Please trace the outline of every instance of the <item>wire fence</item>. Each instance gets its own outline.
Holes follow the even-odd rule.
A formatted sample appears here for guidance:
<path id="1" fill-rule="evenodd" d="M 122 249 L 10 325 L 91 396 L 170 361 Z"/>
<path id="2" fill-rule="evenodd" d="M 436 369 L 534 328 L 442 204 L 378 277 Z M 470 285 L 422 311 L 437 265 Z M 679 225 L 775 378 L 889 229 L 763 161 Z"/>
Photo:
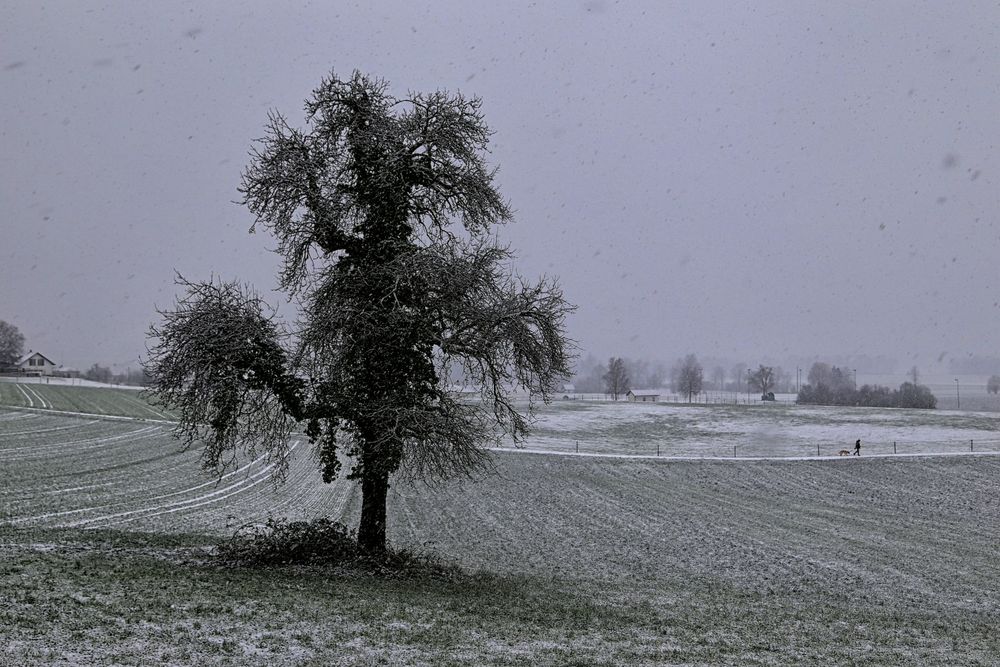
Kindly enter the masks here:
<path id="1" fill-rule="evenodd" d="M 607 456 L 679 458 L 819 458 L 838 457 L 948 455 L 1000 453 L 1000 439 L 962 439 L 917 441 L 887 440 L 865 441 L 857 453 L 853 443 L 833 442 L 714 442 L 683 442 L 679 443 L 649 442 L 645 443 L 583 440 L 571 440 L 563 438 L 536 438 L 523 443 L 520 448 L 528 451 Z"/>
<path id="2" fill-rule="evenodd" d="M 690 401 L 686 395 L 668 392 L 652 394 L 645 392 L 638 396 L 619 395 L 616 400 L 612 394 L 578 393 L 564 393 L 559 396 L 564 400 L 599 401 L 604 402 L 626 402 L 695 405 L 757 405 L 780 404 L 790 405 L 797 403 L 795 394 L 777 394 L 774 400 L 763 400 L 759 395 L 731 392 L 705 392 L 692 396 Z"/>

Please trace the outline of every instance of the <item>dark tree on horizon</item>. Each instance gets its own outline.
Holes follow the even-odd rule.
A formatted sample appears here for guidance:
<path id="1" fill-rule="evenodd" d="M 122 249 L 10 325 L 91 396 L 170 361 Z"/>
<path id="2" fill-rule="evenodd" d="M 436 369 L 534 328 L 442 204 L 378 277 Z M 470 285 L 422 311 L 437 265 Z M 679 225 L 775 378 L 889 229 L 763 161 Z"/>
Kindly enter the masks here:
<path id="1" fill-rule="evenodd" d="M 762 397 L 766 396 L 771 391 L 775 384 L 776 380 L 775 373 L 773 367 L 759 365 L 758 369 L 751 374 L 749 382 L 753 388 L 761 392 Z"/>
<path id="2" fill-rule="evenodd" d="M 17 362 L 23 354 L 23 349 L 25 338 L 16 326 L 0 319 L 0 366 L 7 365 L 11 365 Z"/>
<path id="3" fill-rule="evenodd" d="M 679 362 L 675 368 L 675 390 L 682 394 L 686 394 L 689 403 L 691 402 L 694 395 L 700 394 L 703 388 L 703 368 L 694 354 L 689 354 Z"/>
<path id="4" fill-rule="evenodd" d="M 610 357 L 608 364 L 608 369 L 603 377 L 606 393 L 611 395 L 616 402 L 619 398 L 630 390 L 630 378 L 628 377 L 626 364 L 623 358 L 619 357 Z"/>
<path id="5" fill-rule="evenodd" d="M 294 324 L 282 324 L 252 288 L 233 282 L 182 282 L 187 292 L 150 332 L 152 342 L 147 367 L 154 395 L 180 415 L 177 433 L 188 445 L 202 444 L 204 466 L 219 472 L 239 453 L 266 452 L 280 471 L 286 469 L 292 435 L 303 428 L 314 448 L 326 483 L 340 476 L 344 453 L 351 458 L 348 479 L 357 480 L 363 490 L 358 545 L 376 553 L 386 548 L 387 491 L 393 475 L 434 480 L 468 473 L 490 462 L 483 445 L 525 435 L 529 418 L 514 405 L 514 389 L 526 388 L 534 399 L 548 400 L 551 389 L 569 374 L 570 347 L 563 324 L 570 307 L 553 279 L 531 283 L 510 272 L 511 252 L 495 238 L 495 227 L 510 220 L 512 212 L 494 185 L 495 171 L 484 162 L 490 135 L 478 99 L 440 92 L 393 97 L 385 82 L 355 72 L 351 78 L 327 77 L 306 102 L 306 129 L 295 128 L 276 112 L 270 114 L 264 137 L 254 147 L 239 190 L 258 227 L 272 233 L 284 262 L 278 284 L 300 311 Z M 448 390 L 451 370 L 479 391 L 479 401 L 466 401 Z"/>

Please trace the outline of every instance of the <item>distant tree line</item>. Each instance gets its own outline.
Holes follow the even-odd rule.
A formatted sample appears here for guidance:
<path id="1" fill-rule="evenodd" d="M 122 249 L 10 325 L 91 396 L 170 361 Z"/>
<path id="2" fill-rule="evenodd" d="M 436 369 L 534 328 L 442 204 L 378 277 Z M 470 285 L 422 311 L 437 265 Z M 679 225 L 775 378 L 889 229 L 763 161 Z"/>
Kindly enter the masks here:
<path id="1" fill-rule="evenodd" d="M 605 392 L 610 395 L 616 401 L 623 396 L 630 390 L 629 379 L 625 363 L 623 359 L 619 357 L 610 357 L 608 365 L 608 369 L 602 378 L 604 382 Z"/>
<path id="2" fill-rule="evenodd" d="M 896 391 L 881 385 L 864 385 L 858 389 L 854 376 L 848 370 L 820 362 L 814 363 L 807 376 L 809 383 L 801 387 L 796 400 L 799 404 L 913 408 L 932 409 L 936 408 L 936 398 L 926 386 L 911 382 L 904 382 Z"/>
<path id="3" fill-rule="evenodd" d="M 150 377 L 142 367 L 132 368 L 127 368 L 124 373 L 114 373 L 110 368 L 95 363 L 86 371 L 83 374 L 84 379 L 107 384 L 121 384 L 135 386 L 145 386 L 149 383 Z"/>
<path id="4" fill-rule="evenodd" d="M 606 363 L 600 362 L 591 355 L 579 361 L 573 379 L 575 391 L 582 393 L 608 393 L 608 376 L 612 360 L 617 360 L 622 365 L 615 370 L 615 378 L 621 378 L 618 374 L 623 373 L 625 378 L 623 395 L 630 389 L 653 389 L 662 387 L 666 381 L 668 374 L 666 366 L 661 362 L 651 362 L 641 359 L 632 359 L 621 357 L 613 357 Z"/>
<path id="5" fill-rule="evenodd" d="M 25 339 L 16 326 L 0 319 L 0 367 L 3 367 L 15 364 L 23 354 L 23 347 Z"/>
<path id="6" fill-rule="evenodd" d="M 673 391 L 686 396 L 688 403 L 692 401 L 693 396 L 701 393 L 703 389 L 704 373 L 703 368 L 694 354 L 690 354 L 677 362 L 671 372 Z"/>
<path id="7" fill-rule="evenodd" d="M 574 391 L 581 393 L 602 393 L 612 396 L 624 396 L 630 389 L 668 389 L 689 399 L 706 391 L 756 392 L 763 396 L 774 392 L 793 393 L 796 387 L 794 376 L 779 366 L 759 365 L 755 371 L 745 363 L 734 364 L 727 369 L 725 360 L 713 360 L 703 363 L 692 353 L 678 359 L 670 366 L 661 361 L 652 361 L 615 356 L 603 363 L 590 355 L 578 361 L 573 378 Z"/>

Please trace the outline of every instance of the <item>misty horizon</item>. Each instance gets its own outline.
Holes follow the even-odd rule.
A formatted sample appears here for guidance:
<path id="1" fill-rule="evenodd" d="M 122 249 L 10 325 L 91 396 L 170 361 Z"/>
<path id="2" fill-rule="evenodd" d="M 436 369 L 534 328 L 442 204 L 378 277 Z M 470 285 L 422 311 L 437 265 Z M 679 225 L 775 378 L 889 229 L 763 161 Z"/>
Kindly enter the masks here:
<path id="1" fill-rule="evenodd" d="M 162 7 L 156 3 L 89 6 L 10 5 L 0 12 L 4 47 L 0 69 L 6 103 L 0 107 L 4 249 L 0 253 L 0 318 L 20 327 L 29 348 L 82 371 L 95 362 L 124 370 L 145 356 L 145 332 L 179 292 L 173 277 L 237 279 L 256 285 L 283 314 L 282 297 L 273 293 L 278 265 L 267 233 L 249 234 L 251 215 L 237 203 L 240 175 L 272 109 L 301 126 L 303 100 L 323 75 L 357 70 L 386 79 L 394 93 L 447 89 L 482 98 L 500 190 L 515 209 L 514 221 L 500 231 L 517 255 L 515 268 L 526 277 L 557 276 L 576 310 L 567 323 L 584 359 L 617 356 L 671 362 L 686 354 L 750 364 L 870 359 L 869 369 L 945 371 L 974 357 L 997 357 L 998 167 L 1000 88 L 984 84 L 1000 64 L 994 35 L 1000 8 L 983 3 L 956 12 L 930 4 L 910 7 L 621 5 L 596 0 L 560 6 L 481 7 L 471 13 L 460 3 L 421 8 L 391 1 L 368 7 L 290 7 L 276 15 L 263 5 Z"/>

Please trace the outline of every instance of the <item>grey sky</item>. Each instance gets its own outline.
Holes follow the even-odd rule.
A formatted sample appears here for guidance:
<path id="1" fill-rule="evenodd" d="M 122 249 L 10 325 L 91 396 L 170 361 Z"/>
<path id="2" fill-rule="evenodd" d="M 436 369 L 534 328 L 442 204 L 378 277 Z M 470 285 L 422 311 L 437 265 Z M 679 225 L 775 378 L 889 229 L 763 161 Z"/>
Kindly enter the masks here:
<path id="1" fill-rule="evenodd" d="M 587 352 L 668 359 L 687 352 L 750 361 L 787 355 L 880 354 L 927 364 L 945 354 L 997 353 L 1000 153 L 1000 11 L 994 3 L 866 3 L 590 2 L 312 3 L 289 9 L 265 3 L 3 2 L 0 12 L 0 316 L 18 325 L 31 347 L 69 365 L 135 364 L 156 306 L 172 304 L 174 268 L 190 278 L 237 277 L 269 289 L 276 265 L 269 236 L 247 234 L 251 217 L 233 200 L 248 150 L 272 107 L 299 122 L 304 98 L 331 68 L 346 76 L 354 68 L 389 79 L 395 92 L 445 88 L 483 97 L 502 189 L 517 211 L 517 220 L 501 233 L 518 250 L 521 273 L 558 275 L 577 310 L 570 332 Z"/>

